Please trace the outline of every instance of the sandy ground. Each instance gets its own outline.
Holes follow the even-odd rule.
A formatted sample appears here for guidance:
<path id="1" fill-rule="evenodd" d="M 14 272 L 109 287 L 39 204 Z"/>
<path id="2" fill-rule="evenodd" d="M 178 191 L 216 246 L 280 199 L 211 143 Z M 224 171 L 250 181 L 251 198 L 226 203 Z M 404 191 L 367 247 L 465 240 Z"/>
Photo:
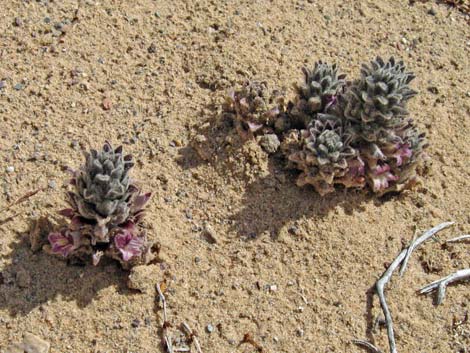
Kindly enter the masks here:
<path id="1" fill-rule="evenodd" d="M 29 331 L 51 343 L 51 352 L 160 352 L 161 309 L 152 290 L 142 293 L 126 288 L 127 274 L 111 262 L 98 267 L 75 267 L 41 252 L 32 253 L 25 239 L 31 220 L 44 214 L 54 220 L 54 212 L 64 206 L 65 166 L 77 167 L 82 161 L 82 148 L 99 147 L 105 139 L 123 146 L 139 160 L 133 175 L 155 194 L 148 209 L 149 235 L 161 244 L 160 263 L 154 266 L 149 285 L 166 280 L 169 317 L 174 333 L 183 320 L 196 330 L 204 352 L 256 352 L 255 347 L 239 343 L 248 332 L 265 352 L 365 352 L 351 343 L 354 338 L 368 339 L 388 351 L 385 328 L 373 324 L 381 314 L 378 298 L 366 295 L 385 267 L 414 235 L 448 219 L 458 222 L 454 228 L 441 233 L 441 240 L 470 231 L 469 201 L 470 27 L 463 13 L 435 2 L 327 0 L 315 1 L 148 1 L 46 1 L 2 1 L 0 7 L 0 202 L 3 206 L 29 191 L 44 187 L 48 188 L 0 216 L 0 351 Z M 320 59 L 338 63 L 350 77 L 359 74 L 359 64 L 377 55 L 402 57 L 417 76 L 412 86 L 421 93 L 409 106 L 420 128 L 428 133 L 432 166 L 419 187 L 395 197 L 380 199 L 366 193 L 342 192 L 322 198 L 310 188 L 296 188 L 294 175 L 272 161 L 254 144 L 237 149 L 217 148 L 209 163 L 201 160 L 190 146 L 191 137 L 205 129 L 207 120 L 215 118 L 227 88 L 248 78 L 266 79 L 272 86 L 290 86 L 301 77 L 300 67 Z M 443 247 L 437 242 L 429 242 L 414 254 L 404 278 L 394 277 L 387 293 L 394 319 L 399 352 L 466 352 L 470 350 L 470 323 L 459 324 L 469 310 L 470 288 L 463 284 L 450 287 L 443 305 L 434 306 L 432 297 L 417 296 L 416 289 L 453 271 L 470 266 L 470 246 L 462 244 Z M 210 245 L 200 232 L 207 222 L 214 230 L 218 243 Z M 211 131 L 217 136 L 231 132 Z"/>

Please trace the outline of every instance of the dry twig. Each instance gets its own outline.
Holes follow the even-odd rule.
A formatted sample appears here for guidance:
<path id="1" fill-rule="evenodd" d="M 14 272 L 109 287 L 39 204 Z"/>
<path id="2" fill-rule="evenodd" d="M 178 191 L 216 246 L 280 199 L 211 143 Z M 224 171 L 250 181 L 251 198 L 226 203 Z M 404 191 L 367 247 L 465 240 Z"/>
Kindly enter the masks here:
<path id="1" fill-rule="evenodd" d="M 356 345 L 364 347 L 368 349 L 373 353 L 382 353 L 382 351 L 369 342 L 362 340 L 356 340 L 358 339 L 351 341 Z"/>
<path id="2" fill-rule="evenodd" d="M 251 345 L 255 348 L 257 349 L 257 351 L 261 353 L 264 352 L 263 348 L 260 344 L 255 341 L 252 334 L 250 333 L 246 333 L 243 338 L 243 339 L 239 344 L 238 346 L 247 343 Z"/>
<path id="3" fill-rule="evenodd" d="M 391 264 L 376 283 L 376 289 L 385 318 L 390 349 L 390 353 L 397 353 L 396 345 L 394 336 L 393 323 L 392 317 L 385 298 L 384 290 L 385 286 L 389 281 L 394 271 L 403 263 L 405 259 L 408 259 L 414 249 L 433 236 L 441 230 L 454 224 L 454 222 L 445 222 L 427 231 L 421 236 L 412 242 L 408 248 L 401 251 L 400 253 Z M 406 262 L 405 264 L 404 263 L 406 269 Z"/>
<path id="4" fill-rule="evenodd" d="M 460 270 L 456 272 L 438 280 L 433 282 L 419 290 L 419 294 L 427 294 L 437 290 L 437 296 L 436 301 L 437 305 L 441 304 L 445 296 L 446 288 L 448 285 L 458 281 L 470 279 L 470 269 L 466 269 Z"/>
<path id="5" fill-rule="evenodd" d="M 39 189 L 31 191 L 27 193 L 8 205 L 0 209 L 0 213 L 4 212 L 8 210 L 14 206 L 21 203 L 25 201 L 39 192 L 44 190 L 44 188 L 39 188 Z"/>
<path id="6" fill-rule="evenodd" d="M 160 284 L 157 284 L 156 287 L 160 300 L 162 303 L 163 313 L 162 332 L 164 345 L 167 351 L 167 353 L 174 353 L 171 337 L 169 333 L 167 333 L 167 329 L 169 326 L 169 322 L 167 321 L 166 300 L 166 299 L 161 289 Z"/>
<path id="7" fill-rule="evenodd" d="M 454 222 L 445 222 L 431 229 L 426 232 L 417 240 L 414 239 L 406 250 L 405 256 L 402 262 L 401 261 L 400 276 L 402 276 L 403 275 L 405 271 L 410 257 L 415 248 L 421 244 L 423 242 L 441 230 L 448 227 L 449 226 L 454 224 Z M 422 238 L 424 240 L 420 241 L 418 241 Z"/>
<path id="8" fill-rule="evenodd" d="M 467 235 L 463 235 L 447 240 L 446 243 L 450 243 L 463 241 L 470 240 L 470 234 L 465 234 Z"/>
<path id="9" fill-rule="evenodd" d="M 193 342 L 196 348 L 197 353 L 203 353 L 199 343 L 198 339 L 196 335 L 185 321 L 184 323 L 183 321 L 182 326 L 183 330 L 188 337 L 189 340 Z"/>

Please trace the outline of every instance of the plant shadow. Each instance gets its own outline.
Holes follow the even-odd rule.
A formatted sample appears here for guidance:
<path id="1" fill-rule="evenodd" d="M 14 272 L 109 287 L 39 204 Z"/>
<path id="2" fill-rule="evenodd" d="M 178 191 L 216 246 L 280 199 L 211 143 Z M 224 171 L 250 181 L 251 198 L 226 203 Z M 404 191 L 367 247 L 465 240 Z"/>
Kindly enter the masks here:
<path id="1" fill-rule="evenodd" d="M 254 158 L 244 149 L 246 142 L 237 133 L 232 120 L 212 106 L 212 114 L 206 122 L 201 124 L 196 130 L 189 144 L 179 150 L 178 164 L 185 170 L 196 168 L 204 164 L 210 165 L 218 175 L 225 179 L 225 183 L 230 183 L 235 178 L 245 184 L 241 210 L 231 216 L 232 229 L 245 239 L 255 239 L 261 234 L 267 232 L 275 240 L 285 225 L 299 220 L 303 218 L 322 218 L 328 215 L 331 211 L 335 212 L 339 206 L 345 213 L 350 215 L 364 210 L 363 204 L 373 202 L 377 207 L 399 196 L 395 193 L 389 193 L 380 197 L 364 190 L 346 189 L 338 187 L 334 192 L 321 197 L 311 186 L 299 187 L 295 183 L 299 172 L 294 170 L 286 169 L 286 162 L 280 152 L 268 156 L 267 172 L 260 176 L 246 179 L 245 170 L 234 164 L 233 160 L 242 161 L 241 165 L 251 164 Z M 250 168 L 261 170 L 254 162 Z M 295 232 L 295 226 L 291 226 L 289 232 Z M 259 152 L 265 153 L 258 147 Z"/>
<path id="2" fill-rule="evenodd" d="M 104 263 L 99 266 L 73 264 L 41 251 L 32 251 L 29 236 L 23 234 L 20 240 L 10 245 L 11 253 L 1 259 L 5 265 L 0 270 L 0 310 L 8 310 L 11 316 L 26 315 L 39 306 L 59 298 L 66 301 L 75 301 L 80 308 L 85 307 L 92 302 L 102 289 L 112 286 L 117 287 L 117 291 L 125 295 L 131 295 L 136 293 L 126 287 L 126 274 L 115 262 Z"/>
<path id="3" fill-rule="evenodd" d="M 266 177 L 257 180 L 249 185 L 246 189 L 242 200 L 243 208 L 232 216 L 233 229 L 245 240 L 255 239 L 260 235 L 267 232 L 272 239 L 277 239 L 285 225 L 290 224 L 288 232 L 293 234 L 297 232 L 296 222 L 303 218 L 321 218 L 325 217 L 339 206 L 343 209 L 346 214 L 352 214 L 363 210 L 362 204 L 370 200 L 371 196 L 361 191 L 345 190 L 338 190 L 334 193 L 322 197 L 309 186 L 300 188 L 294 183 L 298 173 L 277 169 Z"/>

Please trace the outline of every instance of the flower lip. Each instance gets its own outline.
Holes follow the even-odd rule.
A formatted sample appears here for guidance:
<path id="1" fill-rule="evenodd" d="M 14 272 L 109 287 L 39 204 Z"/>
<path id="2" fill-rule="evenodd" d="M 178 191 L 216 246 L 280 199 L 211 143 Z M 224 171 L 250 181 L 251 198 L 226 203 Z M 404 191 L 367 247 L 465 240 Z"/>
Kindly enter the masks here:
<path id="1" fill-rule="evenodd" d="M 412 150 L 410 148 L 409 144 L 405 143 L 407 144 L 397 144 L 397 149 L 393 156 L 396 160 L 396 162 L 397 166 L 401 166 L 403 163 L 404 158 L 408 159 L 411 158 L 412 154 Z"/>
<path id="2" fill-rule="evenodd" d="M 144 239 L 133 234 L 134 229 L 133 225 L 128 225 L 128 228 L 122 229 L 114 238 L 114 244 L 117 249 L 121 252 L 122 257 L 124 261 L 128 261 L 134 257 L 139 257 L 142 253 L 142 248 L 144 244 Z"/>
<path id="3" fill-rule="evenodd" d="M 72 232 L 67 229 L 63 229 L 58 232 L 53 232 L 48 235 L 48 239 L 52 247 L 52 252 L 58 254 L 62 255 L 63 257 L 67 257 L 70 253 L 79 247 L 80 243 L 80 234 L 77 232 Z"/>

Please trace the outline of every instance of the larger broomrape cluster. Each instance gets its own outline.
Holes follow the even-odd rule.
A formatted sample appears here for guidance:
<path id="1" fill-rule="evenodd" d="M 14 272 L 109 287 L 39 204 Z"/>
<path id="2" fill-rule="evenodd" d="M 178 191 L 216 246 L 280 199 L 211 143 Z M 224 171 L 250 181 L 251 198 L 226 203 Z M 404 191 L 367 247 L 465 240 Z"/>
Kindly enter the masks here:
<path id="1" fill-rule="evenodd" d="M 296 97 L 285 105 L 285 98 L 277 90 L 269 90 L 265 82 L 246 82 L 242 89 L 231 93 L 224 108 L 227 113 L 232 114 L 236 122 L 237 129 L 244 138 L 252 136 L 275 133 L 281 142 L 280 150 L 289 162 L 288 166 L 301 171 L 297 183 L 300 187 L 309 183 L 322 195 L 335 191 L 335 185 L 342 185 L 347 188 L 363 188 L 367 186 L 375 193 L 382 194 L 393 191 L 400 191 L 413 185 L 417 178 L 417 168 L 424 159 L 423 149 L 427 146 L 423 133 L 418 131 L 407 109 L 407 103 L 417 93 L 408 86 L 414 78 L 413 74 L 407 71 L 402 61 L 396 61 L 393 57 L 386 61 L 378 57 L 368 65 L 362 65 L 360 78 L 348 83 L 344 75 L 338 73 L 338 67 L 319 61 L 311 70 L 304 68 L 304 80 L 296 86 Z"/>

